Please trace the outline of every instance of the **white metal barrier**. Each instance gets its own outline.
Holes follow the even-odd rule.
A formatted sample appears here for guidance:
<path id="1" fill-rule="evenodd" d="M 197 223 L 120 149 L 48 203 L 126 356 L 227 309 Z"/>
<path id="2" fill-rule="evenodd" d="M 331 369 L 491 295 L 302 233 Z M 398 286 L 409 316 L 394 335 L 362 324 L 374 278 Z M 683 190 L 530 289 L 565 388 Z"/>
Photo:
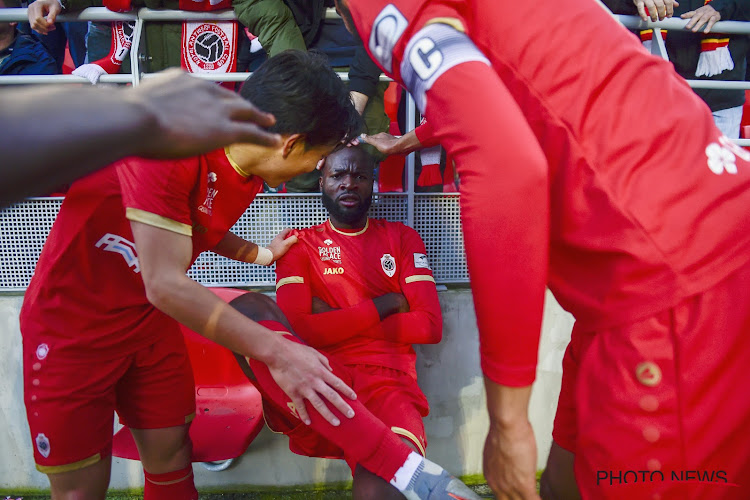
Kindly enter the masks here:
<path id="1" fill-rule="evenodd" d="M 402 222 L 415 228 L 423 238 L 438 283 L 467 283 L 469 279 L 466 265 L 460 221 L 459 198 L 458 193 L 415 193 L 414 154 L 410 154 L 406 161 L 407 180 L 405 193 L 377 194 L 371 209 L 371 216 Z M 26 290 L 40 252 L 61 203 L 61 198 L 34 198 L 0 211 L 0 291 L 15 292 Z M 239 235 L 261 244 L 266 243 L 284 227 L 304 227 L 322 222 L 326 217 L 317 195 L 276 194 L 260 195 L 233 229 Z M 136 21 L 130 57 L 133 73 L 101 76 L 101 83 L 127 83 L 138 85 L 140 81 L 154 75 L 141 72 L 143 23 L 151 21 L 230 20 L 237 19 L 231 10 L 204 13 L 169 10 L 141 9 L 133 13 L 116 13 L 104 8 L 88 8 L 76 14 L 66 14 L 58 17 L 58 21 Z M 239 263 L 208 252 L 201 255 L 189 272 L 190 276 L 203 284 L 218 286 L 272 286 L 275 282 L 274 269 Z M 0 85 L 43 83 L 89 83 L 83 78 L 70 75 L 43 75 L 39 76 L 0 76 Z M 662 28 L 675 30 L 684 28 L 688 20 L 670 19 L 658 22 L 644 21 L 637 17 L 615 15 L 616 19 L 630 29 Z M 750 89 L 750 83 L 695 80 L 688 80 L 691 87 L 699 88 Z M 750 23 L 723 21 L 713 26 L 716 32 L 740 34 L 750 34 Z M 0 22 L 27 20 L 26 9 L 0 9 Z M 250 73 L 192 75 L 214 81 L 244 81 Z M 407 124 L 414 123 L 417 111 L 410 95 L 407 102 Z M 750 139 L 736 141 L 743 146 L 750 146 Z M 329 10 L 326 17 L 336 17 L 335 13 Z"/>

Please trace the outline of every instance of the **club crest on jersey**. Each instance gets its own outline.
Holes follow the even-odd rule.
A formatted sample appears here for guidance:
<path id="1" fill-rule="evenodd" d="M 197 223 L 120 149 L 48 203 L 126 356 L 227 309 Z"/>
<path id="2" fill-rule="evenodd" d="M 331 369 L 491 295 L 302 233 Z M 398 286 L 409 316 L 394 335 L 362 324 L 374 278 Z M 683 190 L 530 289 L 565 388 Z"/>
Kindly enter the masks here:
<path id="1" fill-rule="evenodd" d="M 118 235 L 107 233 L 95 244 L 96 249 L 104 247 L 102 250 L 119 254 L 124 258 L 129 267 L 131 267 L 135 273 L 139 273 L 140 271 L 139 263 L 134 243 Z"/>
<path id="2" fill-rule="evenodd" d="M 199 211 L 211 216 L 213 208 L 213 202 L 217 194 L 218 194 L 218 190 L 214 187 L 217 180 L 217 174 L 214 172 L 208 172 L 208 182 L 206 192 L 206 197 L 204 201 L 198 208 Z"/>
<path id="3" fill-rule="evenodd" d="M 344 274 L 344 268 L 342 267 L 336 267 L 334 268 L 330 267 L 325 269 L 323 274 L 326 275 L 340 275 Z"/>
<path id="4" fill-rule="evenodd" d="M 320 259 L 324 262 L 329 261 L 339 264 L 341 263 L 341 249 L 339 246 L 333 247 L 327 246 L 329 247 L 318 247 L 319 255 Z M 328 241 L 333 242 L 330 240 L 325 240 Z"/>
<path id="5" fill-rule="evenodd" d="M 48 458 L 50 451 L 50 443 L 48 438 L 42 433 L 41 433 L 36 436 L 35 441 L 37 449 L 44 458 Z"/>
<path id="6" fill-rule="evenodd" d="M 396 263 L 395 259 L 392 255 L 388 254 L 384 254 L 381 258 L 381 266 L 385 274 L 389 277 L 393 277 L 396 271 Z"/>

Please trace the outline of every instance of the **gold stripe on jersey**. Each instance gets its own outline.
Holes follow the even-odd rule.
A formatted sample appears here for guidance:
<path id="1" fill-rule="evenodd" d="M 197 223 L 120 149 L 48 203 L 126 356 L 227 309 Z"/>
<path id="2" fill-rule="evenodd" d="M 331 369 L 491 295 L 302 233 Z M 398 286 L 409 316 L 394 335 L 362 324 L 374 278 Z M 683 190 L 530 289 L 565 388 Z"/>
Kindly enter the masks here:
<path id="1" fill-rule="evenodd" d="M 181 223 L 169 218 L 139 209 L 128 207 L 126 210 L 126 218 L 132 221 L 140 222 L 151 226 L 171 231 L 186 236 L 192 237 L 192 227 L 189 225 Z"/>
<path id="2" fill-rule="evenodd" d="M 460 32 L 465 33 L 465 29 L 461 21 L 455 18 L 447 17 L 437 17 L 429 20 L 425 25 L 425 26 L 438 23 L 448 25 Z"/>
<path id="3" fill-rule="evenodd" d="M 405 283 L 419 282 L 422 281 L 430 282 L 435 283 L 435 281 L 433 277 L 429 275 L 413 275 L 405 278 Z"/>
<path id="4" fill-rule="evenodd" d="M 422 457 L 426 456 L 424 447 L 421 441 L 410 431 L 406 429 L 399 427 L 394 426 L 390 428 L 395 434 L 406 437 L 415 444 L 418 448 Z"/>
<path id="5" fill-rule="evenodd" d="M 37 464 L 36 467 L 38 471 L 45 474 L 60 473 L 78 470 L 96 463 L 101 460 L 101 453 L 96 453 L 95 455 L 79 461 L 72 463 L 56 466 L 45 466 Z"/>
<path id="6" fill-rule="evenodd" d="M 330 228 L 334 231 L 340 234 L 347 236 L 357 236 L 362 234 L 368 229 L 369 225 L 369 218 L 368 218 L 364 227 L 364 228 L 359 231 L 350 233 L 351 232 L 345 232 L 338 229 L 334 227 L 330 220 L 329 218 L 327 222 Z"/>
<path id="7" fill-rule="evenodd" d="M 304 283 L 304 278 L 300 276 L 291 276 L 280 279 L 277 283 L 276 288 L 277 291 L 280 287 L 281 287 L 287 284 L 296 283 Z"/>
<path id="8" fill-rule="evenodd" d="M 226 158 L 230 164 L 235 170 L 237 173 L 246 178 L 251 176 L 251 174 L 244 171 L 242 169 L 234 160 L 229 151 L 229 146 L 224 148 Z"/>

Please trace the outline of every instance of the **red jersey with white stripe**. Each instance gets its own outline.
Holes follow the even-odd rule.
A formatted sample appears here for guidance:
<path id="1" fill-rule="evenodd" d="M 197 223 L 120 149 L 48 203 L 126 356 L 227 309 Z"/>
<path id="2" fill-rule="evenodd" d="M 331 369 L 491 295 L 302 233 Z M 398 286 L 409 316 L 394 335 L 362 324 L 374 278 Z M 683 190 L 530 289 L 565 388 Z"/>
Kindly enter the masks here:
<path id="1" fill-rule="evenodd" d="M 244 212 L 262 187 L 262 180 L 258 177 L 243 175 L 222 148 L 199 157 L 177 160 L 152 160 L 140 158 L 127 158 L 73 184 L 64 202 L 43 250 L 26 294 L 21 314 L 21 328 L 24 335 L 43 335 L 50 348 L 84 347 L 86 355 L 120 357 L 152 342 L 165 321 L 173 321 L 147 301 L 130 224 L 132 220 L 190 236 L 193 243 L 193 260 L 202 252 L 214 247 Z"/>
<path id="2" fill-rule="evenodd" d="M 513 16 L 519 6 L 508 1 L 426 0 L 348 0 L 356 25 L 371 55 L 389 75 L 422 89 L 423 109 L 437 137 L 455 159 L 461 179 L 461 199 L 467 255 L 482 342 L 482 368 L 494 381 L 507 385 L 529 385 L 534 379 L 544 288 L 547 283 L 561 304 L 576 317 L 579 328 L 590 330 L 632 322 L 674 305 L 682 299 L 708 288 L 747 262 L 750 236 L 750 170 L 746 154 L 720 135 L 706 106 L 664 60 L 646 54 L 640 43 L 593 0 L 539 0 L 525 16 Z M 431 37 L 431 22 L 463 29 L 475 45 L 473 54 L 461 60 L 464 44 L 448 62 L 451 47 Z"/>
<path id="3" fill-rule="evenodd" d="M 297 231 L 299 240 L 277 264 L 277 302 L 300 337 L 310 345 L 336 357 L 343 364 L 377 365 L 400 370 L 412 374 L 416 379 L 413 343 L 434 343 L 440 340 L 442 332 L 442 319 L 434 279 L 427 260 L 424 244 L 416 231 L 402 224 L 369 218 L 364 228 L 356 231 L 345 231 L 334 228 L 330 222 Z M 390 293 L 402 293 L 408 300 L 410 312 L 390 315 L 381 321 L 372 299 Z M 321 299 L 336 310 L 315 314 L 311 313 L 312 296 Z"/>

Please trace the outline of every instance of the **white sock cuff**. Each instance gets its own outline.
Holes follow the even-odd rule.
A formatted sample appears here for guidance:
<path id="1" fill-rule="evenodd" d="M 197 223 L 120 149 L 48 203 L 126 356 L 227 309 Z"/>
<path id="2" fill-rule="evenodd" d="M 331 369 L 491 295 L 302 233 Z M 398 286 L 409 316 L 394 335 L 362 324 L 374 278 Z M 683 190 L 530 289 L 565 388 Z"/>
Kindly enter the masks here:
<path id="1" fill-rule="evenodd" d="M 408 456 L 404 463 L 396 472 L 394 476 L 390 481 L 390 484 L 397 488 L 399 491 L 404 492 L 409 485 L 411 480 L 418 468 L 425 459 L 419 454 L 413 451 Z"/>

